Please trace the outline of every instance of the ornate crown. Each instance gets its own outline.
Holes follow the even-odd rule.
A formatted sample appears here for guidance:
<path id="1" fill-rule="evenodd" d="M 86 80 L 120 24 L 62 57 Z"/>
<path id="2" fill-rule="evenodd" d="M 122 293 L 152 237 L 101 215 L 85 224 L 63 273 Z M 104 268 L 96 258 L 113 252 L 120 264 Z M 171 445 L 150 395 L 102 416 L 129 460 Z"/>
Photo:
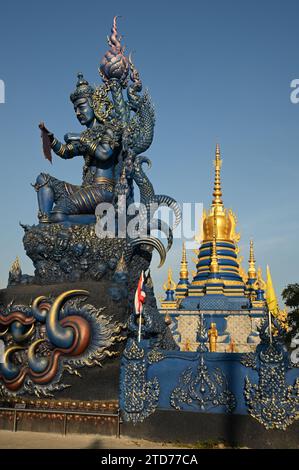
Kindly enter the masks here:
<path id="1" fill-rule="evenodd" d="M 70 99 L 73 103 L 80 98 L 92 97 L 92 96 L 94 92 L 94 88 L 93 87 L 89 85 L 88 81 L 84 79 L 84 77 L 82 73 L 78 73 L 77 78 L 78 76 L 78 78 L 75 91 L 70 95 Z"/>

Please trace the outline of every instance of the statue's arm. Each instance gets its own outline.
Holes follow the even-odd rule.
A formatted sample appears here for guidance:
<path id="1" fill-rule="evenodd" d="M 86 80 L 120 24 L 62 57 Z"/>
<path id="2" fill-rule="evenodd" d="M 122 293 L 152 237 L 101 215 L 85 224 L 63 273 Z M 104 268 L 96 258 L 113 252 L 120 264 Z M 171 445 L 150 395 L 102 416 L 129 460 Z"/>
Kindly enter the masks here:
<path id="1" fill-rule="evenodd" d="M 80 134 L 70 133 L 65 135 L 65 144 L 61 142 L 55 137 L 53 133 L 48 130 L 43 122 L 38 125 L 42 132 L 42 135 L 46 135 L 47 140 L 48 144 L 54 152 L 59 156 L 64 159 L 69 159 L 79 155 L 83 155 L 84 151 L 84 145 L 80 141 Z"/>
<path id="2" fill-rule="evenodd" d="M 64 159 L 70 159 L 76 156 L 81 155 L 82 155 L 83 151 L 82 144 L 77 140 L 70 140 L 65 144 L 61 142 L 56 138 L 53 135 L 53 139 L 51 143 L 51 147 L 55 154 Z"/>

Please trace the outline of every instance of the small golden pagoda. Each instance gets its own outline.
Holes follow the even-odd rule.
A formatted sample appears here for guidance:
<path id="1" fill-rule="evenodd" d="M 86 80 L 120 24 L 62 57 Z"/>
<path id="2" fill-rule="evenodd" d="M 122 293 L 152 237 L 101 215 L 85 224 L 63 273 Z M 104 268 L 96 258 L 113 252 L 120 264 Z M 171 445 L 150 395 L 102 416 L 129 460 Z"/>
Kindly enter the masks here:
<path id="1" fill-rule="evenodd" d="M 177 304 L 176 300 L 174 298 L 175 291 L 176 287 L 176 283 L 173 281 L 172 276 L 172 270 L 170 267 L 168 270 L 168 274 L 167 281 L 164 283 L 163 288 L 167 297 L 163 300 L 161 300 L 161 307 L 165 309 L 171 309 L 176 308 Z"/>
<path id="2" fill-rule="evenodd" d="M 186 246 L 184 241 L 183 243 L 182 254 L 181 265 L 179 281 L 176 287 L 176 299 L 180 299 L 184 297 L 188 291 L 189 285 L 189 278 L 188 265 L 186 253 Z"/>

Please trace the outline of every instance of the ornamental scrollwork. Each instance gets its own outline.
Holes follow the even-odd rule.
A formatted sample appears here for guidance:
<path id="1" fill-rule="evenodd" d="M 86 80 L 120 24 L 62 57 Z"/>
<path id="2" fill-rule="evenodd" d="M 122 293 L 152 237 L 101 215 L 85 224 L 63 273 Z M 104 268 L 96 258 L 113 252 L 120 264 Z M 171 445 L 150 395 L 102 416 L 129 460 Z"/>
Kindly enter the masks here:
<path id="1" fill-rule="evenodd" d="M 286 379 L 287 366 L 285 361 L 283 352 L 279 350 L 275 344 L 270 346 L 265 350 L 260 352 L 259 357 L 259 377 L 258 384 L 252 383 L 246 376 L 244 392 L 249 414 L 256 419 L 268 429 L 279 429 L 284 430 L 297 418 L 299 411 L 299 378 L 295 381 L 294 385 L 288 385 Z"/>
<path id="2" fill-rule="evenodd" d="M 149 353 L 148 351 L 147 357 L 149 364 L 157 363 L 158 362 L 162 361 L 165 357 L 165 355 L 160 351 L 156 349 L 152 349 Z"/>
<path id="3" fill-rule="evenodd" d="M 3 363 L 0 364 L 0 396 L 7 397 L 25 394 L 33 394 L 38 397 L 53 396 L 53 392 L 61 390 L 69 386 L 61 382 L 64 372 L 80 376 L 79 368 L 101 366 L 105 358 L 119 355 L 114 346 L 125 339 L 122 332 L 126 326 L 118 322 L 112 322 L 103 312 L 105 308 L 96 308 L 89 304 L 83 304 L 89 293 L 84 290 L 72 290 L 64 292 L 55 298 L 40 296 L 35 299 L 29 307 L 12 303 L 0 312 L 0 325 L 1 337 L 5 346 Z"/>
<path id="4" fill-rule="evenodd" d="M 299 411 L 299 379 L 298 377 L 293 385 L 287 384 L 286 374 L 291 365 L 285 346 L 283 341 L 285 334 L 273 318 L 273 322 L 278 332 L 276 336 L 271 337 L 269 326 L 269 320 L 267 319 L 261 324 L 260 331 L 261 342 L 255 354 L 255 362 L 252 356 L 250 361 L 245 358 L 242 362 L 245 366 L 254 368 L 258 373 L 258 383 L 252 383 L 248 376 L 245 379 L 244 395 L 249 414 L 263 425 L 267 429 L 276 429 L 285 430 L 298 417 Z"/>
<path id="5" fill-rule="evenodd" d="M 236 405 L 236 400 L 233 394 L 229 389 L 226 377 L 220 369 L 209 371 L 204 359 L 203 354 L 201 354 L 199 364 L 196 372 L 193 372 L 192 367 L 186 368 L 180 376 L 178 385 L 173 390 L 170 397 L 170 404 L 177 410 L 181 410 L 184 405 L 191 406 L 201 410 L 202 411 L 207 411 L 215 407 L 224 406 L 227 412 L 232 412 Z"/>
<path id="6" fill-rule="evenodd" d="M 151 380 L 147 380 L 147 362 L 145 358 L 145 354 L 144 349 L 139 346 L 134 340 L 129 341 L 124 353 L 124 362 L 123 373 L 124 375 L 121 381 L 121 400 L 123 404 L 122 411 L 123 417 L 125 421 L 131 421 L 134 425 L 140 422 L 142 422 L 153 413 L 155 412 L 158 404 L 160 392 L 160 386 L 157 377 L 155 377 Z"/>

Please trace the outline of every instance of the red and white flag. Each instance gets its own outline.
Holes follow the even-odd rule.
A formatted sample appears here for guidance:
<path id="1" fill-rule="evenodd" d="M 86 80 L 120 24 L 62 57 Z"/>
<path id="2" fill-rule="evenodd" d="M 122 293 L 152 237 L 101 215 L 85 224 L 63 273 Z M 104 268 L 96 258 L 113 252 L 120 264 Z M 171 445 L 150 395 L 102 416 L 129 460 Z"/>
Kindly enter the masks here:
<path id="1" fill-rule="evenodd" d="M 135 313 L 138 315 L 142 315 L 143 305 L 144 304 L 146 295 L 144 291 L 144 272 L 142 271 L 139 279 L 138 284 L 135 295 L 135 303 L 134 301 L 135 309 Z"/>

